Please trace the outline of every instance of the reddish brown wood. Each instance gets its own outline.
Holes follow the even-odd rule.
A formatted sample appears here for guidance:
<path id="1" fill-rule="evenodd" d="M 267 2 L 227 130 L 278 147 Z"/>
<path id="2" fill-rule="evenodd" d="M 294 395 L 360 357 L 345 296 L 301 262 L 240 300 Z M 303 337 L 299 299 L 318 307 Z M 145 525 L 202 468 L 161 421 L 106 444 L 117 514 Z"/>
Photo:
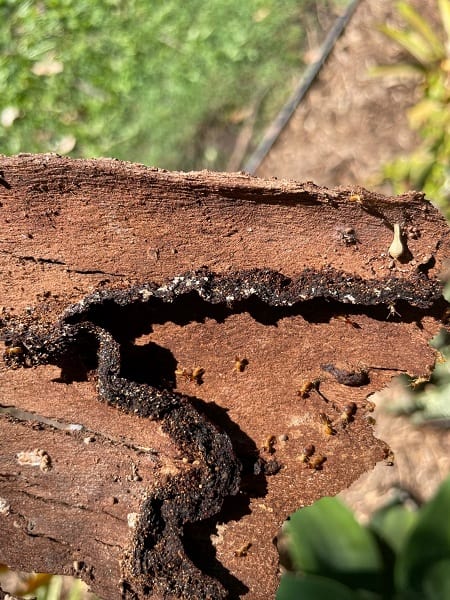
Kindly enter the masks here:
<path id="1" fill-rule="evenodd" d="M 198 567 L 229 590 L 232 597 L 272 598 L 278 582 L 278 559 L 272 539 L 288 513 L 323 496 L 337 493 L 383 458 L 384 444 L 374 438 L 369 420 L 369 396 L 400 372 L 427 374 L 435 359 L 427 340 L 440 328 L 441 301 L 437 277 L 449 252 L 449 230 L 442 216 L 418 193 L 390 199 L 359 189 L 328 190 L 306 183 L 255 179 L 244 174 L 172 173 L 111 160 L 74 160 L 48 155 L 23 155 L 0 160 L 0 259 L 3 332 L 36 326 L 51 332 L 66 308 L 96 290 L 122 290 L 151 281 L 161 285 L 189 271 L 215 272 L 234 281 L 241 270 L 268 269 L 311 283 L 306 301 L 292 308 L 278 307 L 275 280 L 267 279 L 272 293 L 265 303 L 252 297 L 246 302 L 201 303 L 196 292 L 177 303 L 167 303 L 159 323 L 136 325 L 137 313 L 120 309 L 118 319 L 134 318 L 127 365 L 141 364 L 149 343 L 158 345 L 167 362 L 161 372 L 174 382 L 175 370 L 204 368 L 202 385 L 178 374 L 175 390 L 193 398 L 194 407 L 227 432 L 245 469 L 239 494 L 226 499 L 222 512 L 208 523 L 186 525 L 185 550 Z M 0 448 L 0 497 L 4 499 L 0 537 L 0 561 L 21 569 L 78 574 L 103 598 L 147 597 L 154 582 L 133 565 L 135 537 L 133 514 L 140 515 L 149 495 L 173 481 L 174 475 L 196 471 L 158 421 L 128 414 L 98 401 L 95 368 L 77 380 L 60 382 L 61 368 L 51 365 L 12 369 L 3 362 L 0 366 L 0 404 L 33 413 L 36 422 L 2 413 Z M 361 387 L 344 386 L 323 365 L 332 364 L 341 369 L 368 369 L 370 383 Z M 394 223 L 401 223 L 409 253 L 399 262 L 388 257 Z M 17 462 L 21 451 L 45 450 L 52 464 L 48 470 Z M 311 442 L 327 459 L 320 470 L 309 469 L 300 459 L 303 447 Z M 251 473 L 258 454 L 266 461 L 276 460 L 282 468 L 274 475 L 256 478 Z M 84 430 L 69 432 L 41 422 L 43 417 L 82 425 Z M 339 416 L 351 400 L 358 405 L 353 421 L 343 428 Z M 320 379 L 320 396 L 314 389 L 305 399 L 296 394 L 306 381 Z M 335 424 L 336 435 L 327 435 L 318 414 L 325 412 Z M 340 302 L 324 301 L 320 294 L 341 285 Z M 153 590 L 153 597 L 172 597 L 161 582 Z M 357 243 L 348 243 L 342 233 L 353 228 Z M 236 357 L 249 360 L 242 373 L 235 368 Z M 246 557 L 236 551 L 251 542 Z"/>

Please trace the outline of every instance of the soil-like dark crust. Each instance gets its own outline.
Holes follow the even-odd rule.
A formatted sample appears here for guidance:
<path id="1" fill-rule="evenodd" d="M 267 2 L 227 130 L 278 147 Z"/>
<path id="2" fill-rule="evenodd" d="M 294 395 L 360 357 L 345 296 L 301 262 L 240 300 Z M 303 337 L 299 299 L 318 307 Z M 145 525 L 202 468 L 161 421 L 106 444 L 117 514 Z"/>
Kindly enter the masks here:
<path id="1" fill-rule="evenodd" d="M 89 366 L 97 369 L 99 395 L 106 402 L 132 414 L 160 421 L 162 430 L 170 435 L 191 468 L 170 478 L 151 492 L 143 504 L 134 540 L 134 546 L 126 567 L 131 578 L 126 576 L 122 587 L 124 597 L 134 597 L 137 582 L 141 590 L 178 598 L 224 598 L 227 592 L 219 582 L 201 572 L 189 558 L 183 545 L 183 527 L 218 514 L 226 497 L 237 494 L 240 488 L 242 465 L 234 453 L 230 438 L 196 409 L 188 397 L 165 387 L 139 383 L 123 376 L 121 361 L 121 339 L 133 337 L 133 324 L 126 334 L 121 329 L 121 311 L 135 310 L 138 318 L 140 308 L 145 307 L 146 324 L 177 319 L 189 321 L 193 316 L 168 309 L 177 299 L 197 295 L 213 311 L 215 306 L 222 306 L 223 313 L 249 310 L 249 300 L 285 311 L 311 300 L 358 305 L 368 312 L 376 310 L 375 305 L 394 306 L 399 302 L 406 305 L 419 319 L 419 313 L 430 310 L 440 298 L 442 291 L 440 283 L 418 274 L 416 278 L 404 279 L 365 280 L 329 269 L 318 272 L 307 270 L 296 278 L 290 279 L 277 272 L 266 270 L 239 271 L 226 277 L 204 270 L 179 275 L 164 285 L 148 283 L 123 289 L 106 289 L 95 292 L 66 310 L 59 322 L 54 327 L 10 321 L 6 328 L 6 341 L 9 347 L 4 360 L 23 366 L 55 364 L 67 370 L 70 359 L 77 355 Z M 340 376 L 342 371 L 329 365 Z M 264 471 L 265 475 L 272 475 L 270 468 Z M 353 382 L 343 381 L 347 385 L 357 385 Z"/>

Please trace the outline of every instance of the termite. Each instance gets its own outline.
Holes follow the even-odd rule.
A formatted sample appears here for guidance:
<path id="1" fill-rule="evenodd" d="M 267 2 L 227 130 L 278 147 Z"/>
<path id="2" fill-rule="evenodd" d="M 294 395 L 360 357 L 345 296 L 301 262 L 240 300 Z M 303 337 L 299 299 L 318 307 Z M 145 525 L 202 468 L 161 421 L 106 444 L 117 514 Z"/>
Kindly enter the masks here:
<path id="1" fill-rule="evenodd" d="M 309 444 L 304 447 L 302 452 L 299 458 L 300 461 L 305 463 L 309 462 L 310 457 L 314 454 L 315 450 L 315 446 L 313 444 Z"/>
<path id="2" fill-rule="evenodd" d="M 411 388 L 415 390 L 420 388 L 424 386 L 425 384 L 429 382 L 429 378 L 427 377 L 421 376 L 411 380 L 410 384 L 409 384 Z"/>
<path id="3" fill-rule="evenodd" d="M 386 318 L 386 320 L 394 317 L 395 316 L 401 317 L 400 313 L 396 310 L 395 303 L 389 303 L 388 306 L 388 314 Z"/>
<path id="4" fill-rule="evenodd" d="M 342 241 L 346 246 L 355 245 L 358 241 L 355 231 L 352 227 L 346 227 L 343 229 L 339 229 L 338 231 L 340 238 Z"/>
<path id="5" fill-rule="evenodd" d="M 352 193 L 349 197 L 348 199 L 350 202 L 354 202 L 360 204 L 364 203 L 363 202 L 363 200 L 360 194 Z"/>
<path id="6" fill-rule="evenodd" d="M 319 413 L 319 418 L 322 425 L 322 429 L 326 436 L 327 435 L 334 435 L 336 432 L 332 425 L 331 421 L 328 416 L 324 413 Z"/>
<path id="7" fill-rule="evenodd" d="M 25 358 L 24 354 L 24 350 L 22 346 L 10 346 L 5 349 L 3 356 L 4 359 L 7 365 L 13 368 L 17 367 L 20 364 L 24 362 Z"/>
<path id="8" fill-rule="evenodd" d="M 274 446 L 276 441 L 276 437 L 273 435 L 269 435 L 271 436 L 268 436 L 264 443 L 262 447 L 262 449 L 272 455 L 275 451 Z"/>
<path id="9" fill-rule="evenodd" d="M 385 463 L 388 466 L 394 466 L 395 462 L 395 456 L 393 451 L 389 449 L 386 452 L 384 457 Z"/>
<path id="10" fill-rule="evenodd" d="M 341 321 L 345 322 L 348 325 L 356 329 L 361 329 L 361 326 L 357 323 L 356 322 L 351 320 L 347 315 L 336 315 L 334 318 Z"/>
<path id="11" fill-rule="evenodd" d="M 191 382 L 195 382 L 199 385 L 204 382 L 202 378 L 206 370 L 202 367 L 196 367 L 193 369 L 188 370 L 184 368 L 175 370 L 175 375 L 184 377 L 187 380 Z"/>
<path id="12" fill-rule="evenodd" d="M 313 380 L 315 381 L 308 380 L 302 384 L 300 388 L 297 392 L 297 394 L 300 398 L 305 399 L 309 397 L 311 391 L 316 390 L 318 390 L 320 382 L 319 380 Z"/>
<path id="13" fill-rule="evenodd" d="M 315 470 L 321 470 L 324 462 L 326 461 L 326 456 L 322 455 L 316 455 L 318 456 L 314 456 L 309 460 L 308 464 L 308 467 Z"/>
<path id="14" fill-rule="evenodd" d="M 12 346 L 6 348 L 4 354 L 6 357 L 11 358 L 17 357 L 22 355 L 23 353 L 23 348 L 20 346 Z"/>
<path id="15" fill-rule="evenodd" d="M 249 362 L 246 358 L 240 359 L 237 355 L 235 358 L 235 370 L 238 372 L 244 372 L 245 368 L 248 366 Z"/>
<path id="16" fill-rule="evenodd" d="M 234 556 L 239 557 L 243 557 L 247 556 L 248 550 L 251 548 L 252 544 L 251 542 L 247 542 L 238 549 L 234 551 Z"/>
<path id="17" fill-rule="evenodd" d="M 351 422 L 356 411 L 356 406 L 355 402 L 350 402 L 349 404 L 345 405 L 342 412 L 340 416 L 341 421 L 344 426 Z"/>

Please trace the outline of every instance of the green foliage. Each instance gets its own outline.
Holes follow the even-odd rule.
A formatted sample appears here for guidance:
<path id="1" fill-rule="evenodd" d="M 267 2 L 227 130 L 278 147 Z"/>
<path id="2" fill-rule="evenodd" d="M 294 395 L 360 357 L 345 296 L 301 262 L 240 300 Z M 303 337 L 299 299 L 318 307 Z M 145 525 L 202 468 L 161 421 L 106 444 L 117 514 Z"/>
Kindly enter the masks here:
<path id="1" fill-rule="evenodd" d="M 367 527 L 359 525 L 349 510 L 337 498 L 322 498 L 311 506 L 297 511 L 284 526 L 284 533 L 288 539 L 294 571 L 283 575 L 276 600 L 326 600 L 330 598 L 354 600 L 443 600 L 450 597 L 450 521 L 448 517 L 450 510 L 450 477 L 441 486 L 434 498 L 420 508 L 411 509 L 405 497 L 399 497 L 375 513 Z"/>
<path id="2" fill-rule="evenodd" d="M 215 143 L 214 132 L 235 136 L 240 122 L 263 99 L 262 113 L 273 112 L 290 80 L 299 70 L 305 34 L 301 16 L 315 5 L 314 0 L 285 0 L 282 11 L 277 0 L 212 0 L 206 3 L 200 0 L 152 2 L 145 0 L 2 0 L 2 18 L 0 22 L 0 153 L 54 151 L 79 156 L 109 155 L 168 168 L 190 168 L 194 166 L 220 166 L 224 159 Z"/>
<path id="3" fill-rule="evenodd" d="M 416 78 L 420 87 L 420 99 L 408 112 L 408 118 L 411 128 L 417 131 L 423 140 L 420 145 L 412 154 L 397 159 L 385 165 L 383 172 L 384 179 L 392 183 L 395 192 L 399 193 L 411 188 L 422 190 L 441 207 L 445 214 L 450 218 L 450 165 L 448 159 L 450 152 L 450 0 L 436 0 L 439 9 L 440 26 L 436 27 L 430 23 L 406 1 L 396 2 L 397 11 L 405 22 L 405 27 L 401 28 L 385 25 L 380 28 L 384 34 L 397 43 L 409 56 L 409 61 L 373 70 L 375 74 L 386 76 L 390 75 Z"/>
<path id="4" fill-rule="evenodd" d="M 26 573 L 22 572 L 18 573 L 10 570 L 4 565 L 0 565 L 0 573 L 6 575 L 8 591 L 14 595 L 14 597 L 37 600 L 95 600 L 98 598 L 93 594 L 88 592 L 86 584 L 82 580 L 67 576 L 53 575 L 42 573 Z"/>
<path id="5" fill-rule="evenodd" d="M 63 590 L 63 577 L 55 575 L 51 577 L 46 585 L 38 587 L 35 592 L 36 600 L 62 600 L 63 598 L 66 600 L 83 600 L 86 596 L 86 585 L 80 580 L 74 578 L 72 582 L 66 590 Z M 88 596 L 93 599 L 93 594 Z"/>
<path id="6" fill-rule="evenodd" d="M 416 380 L 406 376 L 402 377 L 407 392 L 400 401 L 394 401 L 389 408 L 390 412 L 397 415 L 410 415 L 413 423 L 417 425 L 430 424 L 438 425 L 442 427 L 450 427 L 450 333 L 443 327 L 440 332 L 430 341 L 430 345 L 438 351 L 435 365 L 430 378 Z M 443 293 L 446 298 L 450 302 L 450 283 L 447 283 Z"/>

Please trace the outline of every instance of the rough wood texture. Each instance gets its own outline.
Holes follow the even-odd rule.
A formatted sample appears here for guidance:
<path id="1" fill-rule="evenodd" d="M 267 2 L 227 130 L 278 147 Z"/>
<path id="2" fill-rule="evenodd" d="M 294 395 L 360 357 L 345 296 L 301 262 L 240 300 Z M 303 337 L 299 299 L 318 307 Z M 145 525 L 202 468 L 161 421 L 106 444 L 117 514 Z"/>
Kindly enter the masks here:
<path id="1" fill-rule="evenodd" d="M 278 582 L 278 560 L 273 538 L 289 512 L 322 496 L 339 492 L 384 457 L 386 446 L 371 433 L 369 396 L 401 371 L 416 375 L 428 372 L 435 358 L 427 340 L 438 330 L 443 306 L 438 275 L 449 254 L 449 231 L 442 217 L 419 193 L 391 199 L 356 188 L 329 190 L 310 184 L 252 178 L 244 174 L 171 173 L 110 160 L 72 160 L 58 157 L 24 155 L 1 159 L 0 218 L 2 233 L 0 241 L 2 334 L 6 347 L 0 370 L 0 403 L 3 407 L 0 444 L 0 561 L 13 567 L 80 575 L 103 598 L 272 598 Z M 388 256 L 395 223 L 401 223 L 404 252 L 397 262 Z M 317 449 L 307 463 L 302 461 L 303 448 L 310 443 Z M 357 409 L 346 423 L 345 408 L 354 401 Z M 304 384 L 319 381 L 307 392 Z"/>

